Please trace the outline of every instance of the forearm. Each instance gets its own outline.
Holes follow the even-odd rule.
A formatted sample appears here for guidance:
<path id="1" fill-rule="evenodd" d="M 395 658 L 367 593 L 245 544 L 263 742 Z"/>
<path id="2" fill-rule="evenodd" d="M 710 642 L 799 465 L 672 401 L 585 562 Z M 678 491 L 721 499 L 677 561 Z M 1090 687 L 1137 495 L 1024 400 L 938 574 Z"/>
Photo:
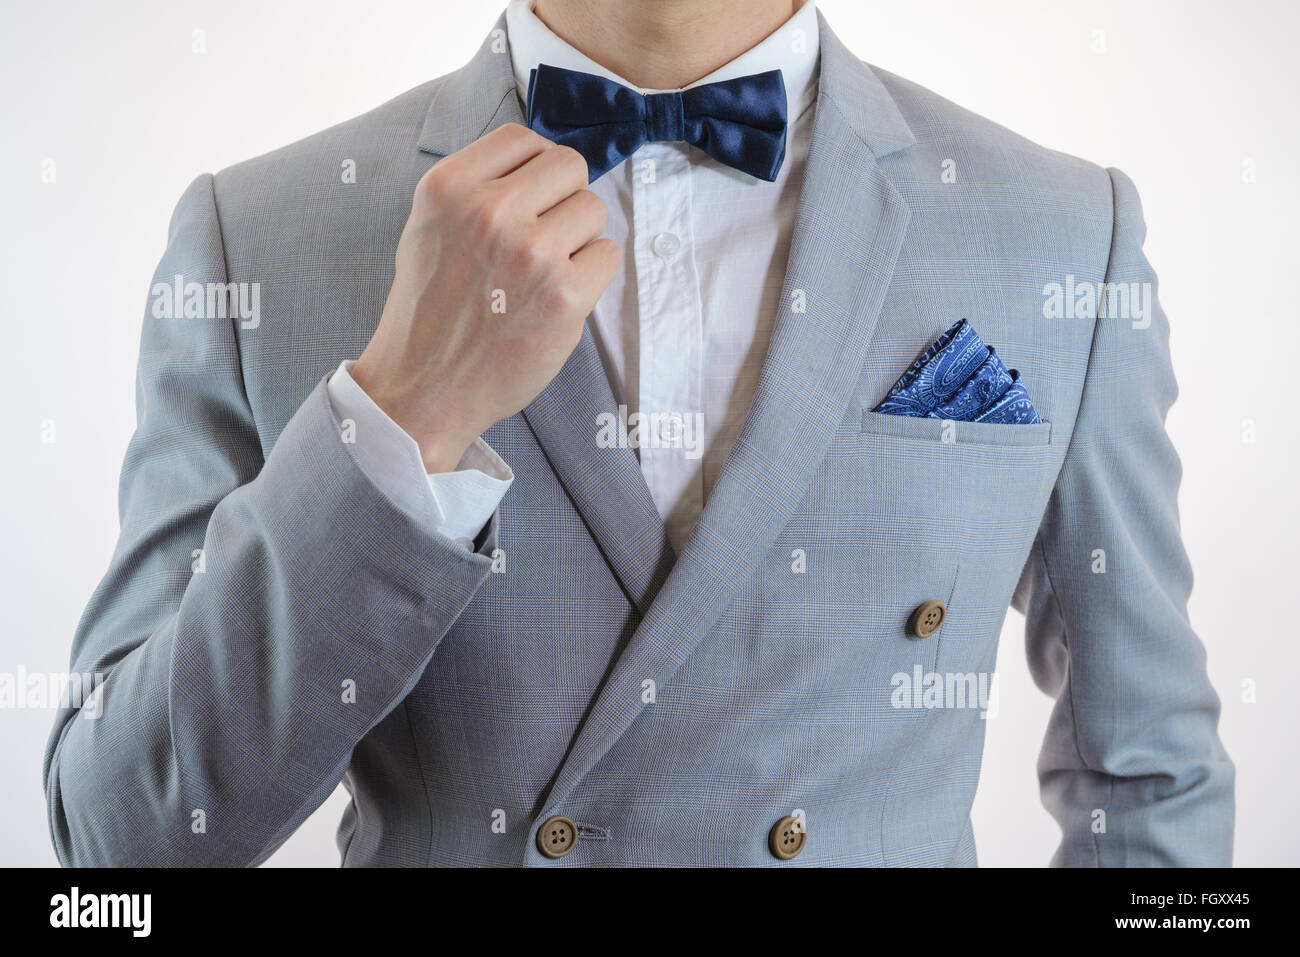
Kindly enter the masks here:
<path id="1" fill-rule="evenodd" d="M 258 478 L 228 494 L 213 511 L 204 539 L 202 571 L 193 575 L 176 610 L 106 670 L 100 717 L 90 721 L 69 710 L 55 732 L 46 778 L 55 845 L 64 864 L 133 865 L 248 865 L 264 859 L 334 789 L 357 742 L 395 706 L 418 680 L 442 635 L 468 603 L 490 569 L 491 528 L 483 550 L 473 554 L 421 524 L 372 488 L 345 450 L 322 385 L 290 421 Z M 79 643 L 78 668 L 103 660 L 115 619 L 108 610 Z M 103 607 L 143 600 L 126 588 Z"/>

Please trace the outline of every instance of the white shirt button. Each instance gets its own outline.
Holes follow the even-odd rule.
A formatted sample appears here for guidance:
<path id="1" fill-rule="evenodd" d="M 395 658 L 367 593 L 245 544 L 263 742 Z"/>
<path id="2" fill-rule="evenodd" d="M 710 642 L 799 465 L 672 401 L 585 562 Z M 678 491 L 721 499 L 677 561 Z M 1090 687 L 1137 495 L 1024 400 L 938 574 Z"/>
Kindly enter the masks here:
<path id="1" fill-rule="evenodd" d="M 653 252 L 662 259 L 670 260 L 680 251 L 681 241 L 676 234 L 665 232 L 655 236 L 652 242 Z"/>
<path id="2" fill-rule="evenodd" d="M 672 413 L 661 417 L 659 421 L 659 437 L 665 444 L 673 445 L 683 434 L 684 420 L 680 414 Z"/>

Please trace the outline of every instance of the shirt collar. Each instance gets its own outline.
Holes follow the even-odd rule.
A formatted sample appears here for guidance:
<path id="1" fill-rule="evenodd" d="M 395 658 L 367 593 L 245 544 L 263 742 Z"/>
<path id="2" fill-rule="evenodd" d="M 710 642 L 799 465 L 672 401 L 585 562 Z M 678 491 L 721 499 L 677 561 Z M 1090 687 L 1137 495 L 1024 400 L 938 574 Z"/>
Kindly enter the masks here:
<path id="1" fill-rule="evenodd" d="M 779 28 L 758 44 L 705 77 L 689 84 L 687 88 L 777 69 L 782 71 L 787 94 L 788 118 L 791 123 L 809 107 L 817 95 L 817 66 L 819 50 L 819 30 L 815 0 L 804 0 L 799 9 Z M 529 77 L 533 68 L 542 63 L 570 70 L 598 75 L 643 93 L 661 92 L 638 87 L 592 60 L 551 31 L 533 12 L 533 0 L 511 0 L 506 12 L 507 32 L 513 70 L 521 102 L 526 102 Z"/>

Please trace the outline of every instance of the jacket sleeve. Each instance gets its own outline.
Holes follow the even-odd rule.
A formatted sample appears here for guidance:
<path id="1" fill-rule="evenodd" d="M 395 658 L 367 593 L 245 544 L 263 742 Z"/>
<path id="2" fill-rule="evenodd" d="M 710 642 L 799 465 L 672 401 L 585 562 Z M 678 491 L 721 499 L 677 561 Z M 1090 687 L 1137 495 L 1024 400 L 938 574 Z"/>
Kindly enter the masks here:
<path id="1" fill-rule="evenodd" d="M 490 571 L 495 517 L 476 552 L 464 549 L 394 503 L 371 485 L 346 448 L 322 383 L 309 395 L 265 458 L 244 388 L 234 324 L 239 318 L 156 318 L 150 309 L 145 316 L 137 383 L 137 426 L 126 455 L 120 483 L 120 536 L 109 566 L 80 621 L 73 645 L 72 672 L 104 676 L 96 695 L 61 708 L 47 748 L 44 777 L 53 842 L 63 865 L 251 865 L 263 861 L 337 787 L 357 742 L 408 694 L 428 664 L 436 645 Z M 227 282 L 213 176 L 204 175 L 189 187 L 176 209 L 155 284 Z"/>
<path id="2" fill-rule="evenodd" d="M 1106 282 L 1116 296 L 1103 295 L 1078 417 L 1065 460 L 1014 600 L 1027 617 L 1027 648 L 1034 681 L 1056 700 L 1038 765 L 1043 801 L 1062 829 L 1063 840 L 1052 862 L 1058 866 L 1207 866 L 1231 863 L 1234 770 L 1217 736 L 1219 702 L 1207 676 L 1205 650 L 1190 626 L 1186 609 L 1193 577 L 1180 534 L 1177 499 L 1182 467 L 1165 429 L 1165 417 L 1177 394 L 1168 345 L 1169 327 L 1156 297 L 1156 278 L 1142 251 L 1146 230 L 1135 186 L 1122 172 L 1111 170 L 1115 214 Z M 1125 301 L 1120 285 L 1126 286 L 1131 306 L 1122 312 L 1105 307 Z"/>

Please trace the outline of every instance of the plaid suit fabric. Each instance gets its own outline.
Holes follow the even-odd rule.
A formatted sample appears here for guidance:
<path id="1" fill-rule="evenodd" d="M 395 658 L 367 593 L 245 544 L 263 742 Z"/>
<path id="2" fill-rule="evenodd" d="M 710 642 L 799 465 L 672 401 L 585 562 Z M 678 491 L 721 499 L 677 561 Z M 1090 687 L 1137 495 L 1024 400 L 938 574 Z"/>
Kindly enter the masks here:
<path id="1" fill-rule="evenodd" d="M 851 56 L 824 23 L 815 126 L 782 304 L 753 406 L 689 545 L 675 556 L 631 450 L 599 447 L 597 415 L 616 410 L 589 333 L 554 382 L 526 409 L 486 433 L 517 478 L 472 555 L 426 529 L 379 494 L 355 465 L 320 380 L 364 347 L 380 315 L 414 184 L 436 160 L 519 115 L 507 54 L 487 44 L 469 65 L 339 127 L 193 183 L 179 204 L 156 281 L 259 282 L 262 321 L 247 329 L 236 319 L 145 319 L 139 370 L 139 422 L 122 471 L 122 538 L 74 638 L 73 668 L 108 673 L 99 720 L 60 713 L 45 766 L 53 841 L 64 864 L 241 865 L 263 861 L 343 779 L 353 799 L 338 835 L 345 865 L 973 865 L 970 818 L 985 724 L 979 707 L 898 705 L 898 676 L 989 674 L 1008 605 L 1026 611 L 1034 677 L 1057 701 L 1040 762 L 1045 800 L 1065 834 L 1055 863 L 1074 865 L 1216 864 L 1230 858 L 1233 772 L 1215 733 L 1218 705 L 1185 610 L 1191 580 L 1176 521 L 1178 465 L 1162 424 L 1174 395 L 1165 316 L 1046 318 L 1043 291 L 1053 283 L 1155 282 L 1143 255 L 1140 204 L 1128 178 L 1043 149 Z M 923 347 L 963 315 L 1022 375 L 1044 424 L 994 427 L 886 417 L 870 411 Z M 580 825 L 576 850 L 556 862 L 533 845 L 537 822 L 559 812 Z M 809 822 L 805 851 L 788 864 L 768 853 L 767 830 L 796 810 Z M 947 602 L 949 616 L 933 639 L 907 637 L 910 610 L 931 597 Z"/>

